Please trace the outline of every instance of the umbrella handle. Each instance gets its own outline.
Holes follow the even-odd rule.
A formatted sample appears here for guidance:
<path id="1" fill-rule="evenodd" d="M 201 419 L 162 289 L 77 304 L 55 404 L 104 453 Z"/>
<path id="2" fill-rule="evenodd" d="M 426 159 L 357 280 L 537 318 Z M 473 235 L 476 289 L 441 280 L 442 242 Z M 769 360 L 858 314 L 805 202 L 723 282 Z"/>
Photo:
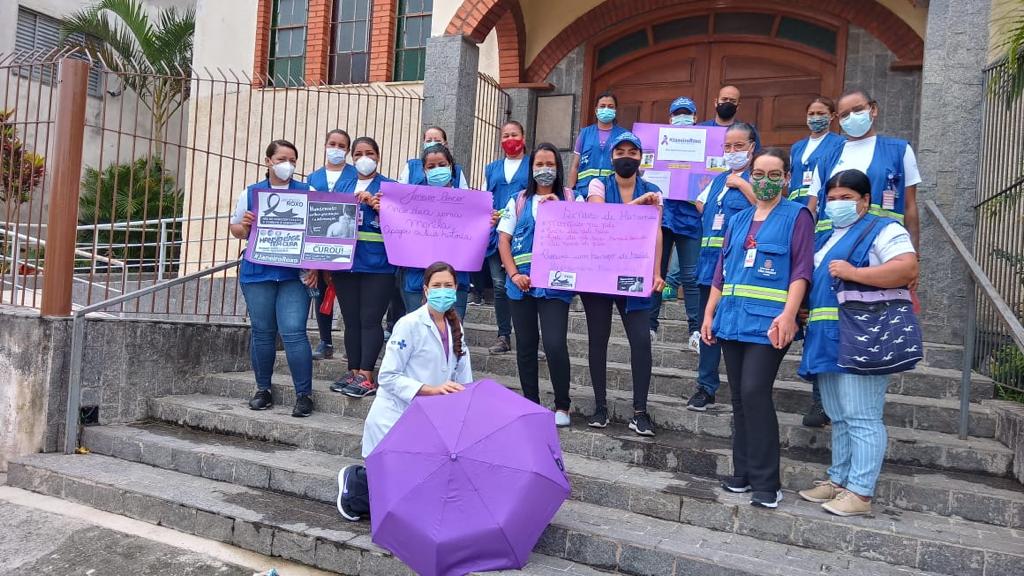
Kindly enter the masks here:
<path id="1" fill-rule="evenodd" d="M 555 458 L 555 461 L 560 471 L 565 472 L 564 464 L 561 458 Z"/>

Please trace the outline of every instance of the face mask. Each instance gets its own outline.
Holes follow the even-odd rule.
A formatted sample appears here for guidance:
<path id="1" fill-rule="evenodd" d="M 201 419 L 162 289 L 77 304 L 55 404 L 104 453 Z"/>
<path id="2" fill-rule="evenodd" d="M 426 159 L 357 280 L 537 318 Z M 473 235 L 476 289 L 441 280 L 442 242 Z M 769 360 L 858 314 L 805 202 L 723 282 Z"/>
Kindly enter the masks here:
<path id="1" fill-rule="evenodd" d="M 333 165 L 339 165 L 344 162 L 347 152 L 345 149 L 337 148 L 326 148 L 326 155 L 327 163 Z"/>
<path id="2" fill-rule="evenodd" d="M 732 170 L 739 170 L 745 167 L 748 161 L 749 155 L 749 151 L 735 151 L 733 152 L 728 152 L 724 154 L 724 159 L 728 167 Z"/>
<path id="3" fill-rule="evenodd" d="M 638 159 L 627 157 L 620 157 L 612 160 L 613 169 L 618 176 L 625 178 L 629 178 L 636 174 L 639 168 L 640 162 Z"/>
<path id="4" fill-rule="evenodd" d="M 807 116 L 807 125 L 813 133 L 818 133 L 827 129 L 832 121 L 829 116 Z"/>
<path id="5" fill-rule="evenodd" d="M 860 216 L 857 210 L 857 201 L 853 200 L 834 200 L 826 202 L 825 209 L 825 214 L 832 222 L 833 227 L 838 228 L 845 228 L 852 225 L 858 220 Z"/>
<path id="6" fill-rule="evenodd" d="M 508 156 L 518 156 L 524 150 L 524 140 L 520 139 L 510 139 L 500 142 L 503 149 Z"/>
<path id="7" fill-rule="evenodd" d="M 538 168 L 533 171 L 533 176 L 538 185 L 544 187 L 552 186 L 556 178 L 557 173 L 555 168 L 545 167 Z"/>
<path id="8" fill-rule="evenodd" d="M 716 110 L 718 117 L 724 120 L 729 120 L 733 118 L 737 111 L 738 105 L 730 102 L 717 103 Z"/>
<path id="9" fill-rule="evenodd" d="M 672 125 L 692 125 L 695 123 L 695 119 L 694 115 L 690 114 L 679 114 L 671 117 L 670 121 Z"/>
<path id="10" fill-rule="evenodd" d="M 784 180 L 771 180 L 766 177 L 759 179 L 752 179 L 751 183 L 752 185 L 755 197 L 760 200 L 767 201 L 772 200 L 781 194 L 784 182 Z"/>
<path id="11" fill-rule="evenodd" d="M 427 292 L 427 303 L 430 308 L 439 313 L 445 313 L 452 308 L 456 301 L 456 288 L 430 288 Z"/>
<path id="12" fill-rule="evenodd" d="M 424 151 L 434 146 L 439 146 L 439 145 L 443 146 L 443 143 L 435 141 L 428 141 L 423 143 L 422 147 Z"/>
<path id="13" fill-rule="evenodd" d="M 355 167 L 359 175 L 368 176 L 376 171 L 377 167 L 377 163 L 373 158 L 366 156 L 361 156 L 355 163 Z"/>
<path id="14" fill-rule="evenodd" d="M 599 122 L 604 123 L 610 123 L 615 120 L 616 116 L 616 110 L 611 108 L 598 108 L 596 111 L 596 116 Z"/>
<path id="15" fill-rule="evenodd" d="M 870 110 L 863 110 L 865 111 L 851 113 L 846 118 L 841 120 L 840 124 L 843 130 L 851 137 L 858 138 L 867 133 L 871 128 L 873 121 L 870 114 Z"/>
<path id="16" fill-rule="evenodd" d="M 427 180 L 429 185 L 434 186 L 445 186 L 452 180 L 452 172 L 451 167 L 445 166 L 438 166 L 427 171 Z"/>
<path id="17" fill-rule="evenodd" d="M 279 180 L 290 180 L 295 170 L 295 166 L 289 162 L 282 162 L 272 166 L 273 173 Z"/>

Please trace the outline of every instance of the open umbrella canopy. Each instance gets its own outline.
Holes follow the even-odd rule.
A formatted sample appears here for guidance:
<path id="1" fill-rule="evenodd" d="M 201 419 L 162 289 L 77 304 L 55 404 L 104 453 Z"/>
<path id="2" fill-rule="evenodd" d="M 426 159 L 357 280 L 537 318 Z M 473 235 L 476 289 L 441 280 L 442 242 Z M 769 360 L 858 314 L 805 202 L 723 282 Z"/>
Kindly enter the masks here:
<path id="1" fill-rule="evenodd" d="M 553 413 L 494 382 L 487 379 L 467 386 L 464 392 L 443 396 L 417 397 L 367 459 L 373 541 L 388 549 L 421 575 L 461 575 L 469 572 L 523 567 L 542 533 L 570 492 Z"/>

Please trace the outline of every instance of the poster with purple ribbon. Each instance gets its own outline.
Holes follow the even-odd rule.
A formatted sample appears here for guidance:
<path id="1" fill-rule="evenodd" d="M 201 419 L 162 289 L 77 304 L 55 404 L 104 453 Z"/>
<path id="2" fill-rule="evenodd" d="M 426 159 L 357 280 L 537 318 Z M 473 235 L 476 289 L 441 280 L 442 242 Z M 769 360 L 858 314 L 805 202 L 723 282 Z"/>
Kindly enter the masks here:
<path id="1" fill-rule="evenodd" d="M 481 270 L 491 230 L 492 197 L 489 192 L 453 188 L 384 183 L 381 187 L 381 228 L 389 262 L 397 266 L 425 268 L 438 261 L 446 261 L 458 271 L 473 272 Z"/>
<path id="2" fill-rule="evenodd" d="M 538 207 L 530 277 L 532 286 L 537 287 L 625 296 L 648 297 L 652 289 L 657 235 L 661 220 L 656 206 L 571 202 L 543 202 Z"/>
<path id="3" fill-rule="evenodd" d="M 351 269 L 355 252 L 361 215 L 355 196 L 350 194 L 328 193 L 270 189 L 252 190 L 250 206 L 257 217 L 251 228 L 244 259 L 257 264 L 334 271 Z"/>
<path id="4" fill-rule="evenodd" d="M 641 167 L 643 179 L 659 186 L 669 199 L 693 201 L 714 177 L 728 169 L 724 162 L 723 151 L 726 128 L 715 126 L 682 126 L 640 123 L 634 123 L 633 131 L 643 143 Z"/>

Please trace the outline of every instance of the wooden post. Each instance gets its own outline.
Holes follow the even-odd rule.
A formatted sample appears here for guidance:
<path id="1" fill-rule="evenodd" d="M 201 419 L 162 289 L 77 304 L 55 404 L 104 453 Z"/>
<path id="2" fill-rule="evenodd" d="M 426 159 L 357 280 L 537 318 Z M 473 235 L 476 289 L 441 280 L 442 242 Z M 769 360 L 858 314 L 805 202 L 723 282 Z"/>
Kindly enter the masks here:
<path id="1" fill-rule="evenodd" d="M 59 66 L 56 115 L 53 146 L 46 162 L 51 171 L 51 179 L 41 312 L 43 316 L 70 316 L 72 309 L 72 289 L 75 257 L 76 233 L 84 141 L 89 63 L 80 59 L 63 58 Z"/>

